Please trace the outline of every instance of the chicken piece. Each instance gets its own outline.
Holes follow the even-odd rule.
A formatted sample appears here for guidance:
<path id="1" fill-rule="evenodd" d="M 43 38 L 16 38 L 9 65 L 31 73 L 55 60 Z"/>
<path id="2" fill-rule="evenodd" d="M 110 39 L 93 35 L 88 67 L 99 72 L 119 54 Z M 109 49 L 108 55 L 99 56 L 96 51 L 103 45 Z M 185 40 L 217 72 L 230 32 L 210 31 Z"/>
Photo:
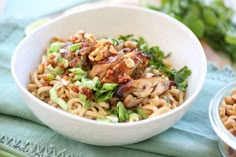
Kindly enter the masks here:
<path id="1" fill-rule="evenodd" d="M 123 100 L 125 107 L 130 108 L 137 106 L 143 102 L 144 100 L 144 98 L 137 98 L 130 94 L 126 97 L 125 96 L 124 102 Z"/>
<path id="2" fill-rule="evenodd" d="M 106 75 L 108 70 L 120 62 L 123 58 L 123 56 L 119 56 L 118 55 L 114 56 L 111 56 L 107 58 L 102 61 L 98 62 L 98 63 L 93 65 L 92 69 L 89 74 L 89 76 L 91 79 L 96 76 L 100 79 L 98 80 L 102 80 L 102 78 Z"/>
<path id="3" fill-rule="evenodd" d="M 95 64 L 89 74 L 89 76 L 91 79 L 97 76 L 98 78 L 102 78 L 106 75 L 107 71 L 108 69 L 109 71 L 110 64 Z"/>
<path id="4" fill-rule="evenodd" d="M 160 77 L 154 77 L 150 78 L 142 78 L 137 80 L 133 80 L 119 87 L 116 94 L 120 97 L 124 97 L 127 95 L 131 94 L 136 97 L 138 98 L 142 98 L 147 97 L 152 94 L 154 93 L 161 94 L 165 91 L 169 89 L 169 80 L 166 80 Z"/>
<path id="5" fill-rule="evenodd" d="M 116 95 L 122 99 L 123 99 L 125 106 L 128 108 L 134 107 L 138 105 L 144 101 L 145 99 L 146 98 L 152 95 L 159 95 L 163 93 L 167 90 L 169 89 L 169 87 L 170 81 L 160 77 L 154 77 L 150 78 L 142 78 L 137 80 L 133 80 L 119 87 L 116 93 Z"/>
<path id="6" fill-rule="evenodd" d="M 139 52 L 133 51 L 122 56 L 121 58 L 123 58 L 122 61 L 118 62 L 118 64 L 114 64 L 111 66 L 109 72 L 108 70 L 105 76 L 102 80 L 102 83 L 113 83 L 111 82 L 121 83 L 120 81 L 121 79 L 123 84 L 127 82 L 123 82 L 124 78 L 123 80 L 124 76 L 127 80 L 127 76 L 133 77 L 135 78 L 139 78 L 142 76 L 141 73 L 142 70 L 146 68 L 149 60 L 149 58 L 143 54 L 142 54 Z M 139 70 L 140 72 L 138 72 Z M 129 81 L 128 79 L 127 81 Z"/>
<path id="7" fill-rule="evenodd" d="M 170 81 L 168 80 L 164 80 L 160 82 L 159 82 L 156 86 L 152 93 L 154 95 L 160 96 L 158 95 L 160 95 L 170 88 Z"/>
<path id="8" fill-rule="evenodd" d="M 122 86 L 120 86 L 117 92 L 117 95 L 121 97 L 123 97 L 127 95 L 131 94 L 139 98 L 143 98 L 149 96 L 152 92 L 154 88 L 158 83 L 160 80 L 160 78 L 152 77 L 154 78 L 142 78 L 137 80 L 133 80 L 126 84 Z"/>
<path id="9" fill-rule="evenodd" d="M 134 79 L 138 79 L 142 77 L 143 73 L 143 71 L 147 68 L 148 64 L 148 63 L 150 59 L 142 53 L 140 52 L 137 53 L 137 54 L 139 61 L 140 61 L 133 73 L 133 77 Z"/>

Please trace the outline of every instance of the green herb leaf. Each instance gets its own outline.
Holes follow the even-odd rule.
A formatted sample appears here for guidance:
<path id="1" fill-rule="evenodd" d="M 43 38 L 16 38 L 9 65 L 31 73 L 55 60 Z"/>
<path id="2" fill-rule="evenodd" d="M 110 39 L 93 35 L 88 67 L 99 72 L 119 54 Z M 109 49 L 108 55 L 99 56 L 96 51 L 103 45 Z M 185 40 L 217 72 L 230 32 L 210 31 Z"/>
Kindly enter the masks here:
<path id="1" fill-rule="evenodd" d="M 113 38 L 111 39 L 113 43 L 113 45 L 118 45 L 120 42 L 121 41 Z"/>
<path id="2" fill-rule="evenodd" d="M 148 44 L 144 39 L 143 37 L 139 37 L 139 39 L 137 41 L 138 45 L 140 50 L 144 52 L 148 50 Z"/>
<path id="3" fill-rule="evenodd" d="M 195 34 L 199 38 L 204 40 L 212 47 L 216 50 L 222 51 L 229 55 L 232 61 L 236 62 L 236 49 L 235 38 L 231 36 L 231 35 L 236 33 L 236 24 L 232 20 L 235 11 L 231 8 L 226 6 L 224 0 L 212 0 L 208 5 L 205 1 L 199 0 L 161 0 L 161 7 L 155 6 L 147 2 L 141 4 L 145 5 L 144 6 L 154 10 L 161 11 L 174 17 L 188 26 Z"/>
<path id="4" fill-rule="evenodd" d="M 172 71 L 172 72 L 174 76 L 174 80 L 177 86 L 177 88 L 181 90 L 181 91 L 185 91 L 188 85 L 187 78 L 191 75 L 191 71 L 188 67 L 184 66 L 184 67 L 180 69 L 180 70 L 176 72 L 177 71 Z"/>
<path id="5" fill-rule="evenodd" d="M 129 34 L 127 35 L 120 35 L 118 38 L 118 40 L 126 41 L 130 39 L 132 36 L 133 38 L 133 34 Z"/>
<path id="6" fill-rule="evenodd" d="M 153 66 L 156 69 L 164 73 L 172 80 L 176 83 L 178 89 L 182 90 L 180 91 L 185 91 L 187 87 L 188 83 L 187 78 L 190 76 L 191 72 L 192 71 L 185 66 L 178 71 L 171 69 L 163 63 L 163 59 L 170 55 L 169 53 L 167 56 L 164 56 L 164 54 L 160 49 L 158 46 L 153 46 L 155 47 L 152 47 L 145 52 L 151 59 L 149 62 L 149 65 Z"/>

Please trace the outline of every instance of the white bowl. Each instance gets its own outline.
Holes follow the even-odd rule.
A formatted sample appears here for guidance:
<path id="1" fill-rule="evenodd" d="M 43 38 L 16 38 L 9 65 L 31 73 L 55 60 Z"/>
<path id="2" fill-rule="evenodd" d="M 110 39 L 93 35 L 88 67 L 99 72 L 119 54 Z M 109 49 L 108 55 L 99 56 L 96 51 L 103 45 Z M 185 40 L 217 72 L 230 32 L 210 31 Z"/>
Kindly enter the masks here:
<path id="1" fill-rule="evenodd" d="M 100 5 L 98 6 L 83 10 L 54 20 L 38 29 L 30 35 L 24 38 L 15 51 L 12 60 L 12 73 L 17 85 L 24 100 L 35 116 L 48 126 L 57 132 L 71 138 L 88 144 L 109 146 L 112 145 L 119 145 L 135 143 L 149 138 L 162 132 L 174 125 L 185 113 L 191 105 L 199 93 L 203 85 L 206 74 L 206 60 L 204 52 L 198 40 L 192 32 L 185 26 L 173 18 L 158 12 L 136 7 L 117 5 Z M 111 36 L 115 37 L 121 34 L 132 34 L 144 37 L 150 45 L 159 45 L 164 52 L 172 52 L 171 61 L 174 67 L 178 69 L 186 65 L 191 69 L 192 73 L 189 79 L 189 86 L 187 90 L 185 102 L 177 108 L 158 117 L 148 119 L 133 123 L 124 123 L 120 124 L 104 123 L 91 120 L 76 116 L 53 107 L 33 96 L 26 88 L 29 81 L 29 73 L 33 71 L 40 62 L 41 56 L 49 44 L 51 37 L 67 37 L 72 34 L 81 29 L 94 34 L 98 37 Z"/>

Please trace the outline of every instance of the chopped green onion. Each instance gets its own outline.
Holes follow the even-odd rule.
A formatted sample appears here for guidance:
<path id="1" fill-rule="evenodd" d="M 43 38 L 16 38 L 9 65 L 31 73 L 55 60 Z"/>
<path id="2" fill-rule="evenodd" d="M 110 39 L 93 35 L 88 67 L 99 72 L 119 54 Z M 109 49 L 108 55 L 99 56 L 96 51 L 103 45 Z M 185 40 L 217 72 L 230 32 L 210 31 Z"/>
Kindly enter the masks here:
<path id="1" fill-rule="evenodd" d="M 126 109 L 121 101 L 120 100 L 117 104 L 118 116 L 120 122 L 124 122 L 124 121 L 128 120 L 128 113 Z"/>
<path id="2" fill-rule="evenodd" d="M 86 95 L 82 94 L 79 94 L 79 97 L 81 101 L 85 103 L 87 99 Z"/>
<path id="3" fill-rule="evenodd" d="M 138 114 L 134 113 L 131 113 L 129 116 L 129 122 L 134 122 L 139 121 L 139 117 Z"/>
<path id="4" fill-rule="evenodd" d="M 115 92 L 117 88 L 118 84 L 114 83 L 106 83 L 102 85 L 104 86 L 98 85 L 100 84 L 99 80 L 96 85 L 96 87 L 95 92 L 96 90 L 95 97 L 95 101 L 97 102 L 101 102 L 109 100 L 113 95 Z"/>
<path id="5" fill-rule="evenodd" d="M 57 75 L 61 75 L 64 74 L 64 69 L 58 66 L 57 65 L 54 69 L 54 70 Z"/>
<path id="6" fill-rule="evenodd" d="M 146 114 L 145 114 L 141 108 L 138 108 L 137 111 L 140 116 L 144 119 L 148 118 Z"/>
<path id="7" fill-rule="evenodd" d="M 53 74 L 49 73 L 46 74 L 45 73 L 43 78 L 48 81 L 50 81 L 56 78 L 55 77 Z"/>
<path id="8" fill-rule="evenodd" d="M 93 80 L 93 81 L 96 86 L 99 81 L 98 77 L 94 77 Z"/>
<path id="9" fill-rule="evenodd" d="M 90 100 L 87 100 L 85 103 L 84 108 L 87 109 L 90 105 L 91 104 Z"/>
<path id="10" fill-rule="evenodd" d="M 80 68 L 78 67 L 79 68 L 75 68 L 69 69 L 69 71 L 75 74 L 86 76 L 87 74 L 87 72 L 86 72 Z"/>
<path id="11" fill-rule="evenodd" d="M 95 120 L 102 122 L 110 123 L 109 119 L 103 118 L 98 118 Z"/>
<path id="12" fill-rule="evenodd" d="M 111 116 L 106 116 L 106 117 L 110 122 L 117 123 L 119 119 L 118 118 L 116 115 L 109 115 Z"/>
<path id="13" fill-rule="evenodd" d="M 51 44 L 48 51 L 50 53 L 55 53 L 59 52 L 60 48 L 61 50 L 62 45 L 63 44 L 59 42 L 55 42 Z"/>
<path id="14" fill-rule="evenodd" d="M 69 45 L 68 48 L 71 52 L 72 50 L 72 52 L 77 50 L 80 49 L 80 45 L 77 43 L 75 44 Z"/>
<path id="15" fill-rule="evenodd" d="M 83 79 L 87 74 L 87 72 L 86 72 L 80 68 L 79 67 L 77 68 L 73 68 L 68 70 L 72 73 L 69 74 L 70 78 L 74 81 L 77 81 Z"/>
<path id="16" fill-rule="evenodd" d="M 89 79 L 82 78 L 82 87 L 89 88 L 90 89 L 94 89 L 95 87 L 94 81 L 93 81 Z"/>
<path id="17" fill-rule="evenodd" d="M 57 101 L 55 100 L 59 97 L 58 96 L 54 87 L 50 89 L 49 91 L 50 99 L 53 101 Z"/>
<path id="18" fill-rule="evenodd" d="M 57 97 L 59 96 L 57 94 L 54 86 L 53 88 L 51 88 L 49 92 L 50 98 L 50 99 L 58 104 L 63 110 L 67 110 L 68 108 L 68 104 L 62 99 Z"/>
<path id="19" fill-rule="evenodd" d="M 59 98 L 57 98 L 55 102 L 64 110 L 67 110 L 68 109 L 68 105 L 63 99 Z"/>
<path id="20" fill-rule="evenodd" d="M 119 85 L 116 83 L 107 83 L 103 84 L 102 90 L 114 90 L 114 88 L 115 88 Z"/>
<path id="21" fill-rule="evenodd" d="M 83 102 L 83 106 L 86 110 L 88 108 L 90 104 L 90 100 L 87 100 L 87 99 L 86 95 L 82 94 L 79 94 L 79 97 L 82 102 Z"/>

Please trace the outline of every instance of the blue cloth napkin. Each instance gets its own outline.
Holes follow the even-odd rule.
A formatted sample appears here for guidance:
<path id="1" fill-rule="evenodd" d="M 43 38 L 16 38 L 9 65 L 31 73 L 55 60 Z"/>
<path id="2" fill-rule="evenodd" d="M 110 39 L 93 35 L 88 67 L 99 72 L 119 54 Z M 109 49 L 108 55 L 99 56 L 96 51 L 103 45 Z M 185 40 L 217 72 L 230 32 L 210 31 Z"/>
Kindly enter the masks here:
<path id="1" fill-rule="evenodd" d="M 95 1 L 97 0 L 20 0 L 22 1 L 16 0 L 8 0 L 6 4 L 5 10 L 4 10 L 2 18 L 7 19 L 12 17 L 20 19 L 35 19 L 41 17 L 47 16 L 64 10 L 64 9 L 72 7 L 82 3 Z"/>
<path id="2" fill-rule="evenodd" d="M 13 79 L 11 75 L 10 63 L 12 54 L 17 44 L 21 41 L 24 36 L 24 29 L 28 21 L 20 19 L 9 19 L 0 21 L 0 91 L 0 148 L 0 156 L 6 156 L 13 157 L 17 156 L 48 157 L 108 157 L 112 155 L 114 157 L 132 156 L 139 157 L 161 157 L 165 156 L 188 157 L 221 157 L 221 154 L 218 148 L 217 141 L 217 137 L 213 130 L 209 121 L 208 112 L 209 102 L 218 89 L 227 82 L 236 78 L 235 72 L 229 67 L 225 67 L 224 69 L 219 69 L 212 64 L 208 64 L 208 74 L 202 91 L 193 105 L 183 118 L 175 125 L 166 131 L 152 138 L 142 142 L 130 145 L 126 145 L 117 147 L 101 147 L 84 144 L 70 139 L 55 132 L 41 123 L 28 109 L 20 96 Z M 45 14 L 43 13 L 38 16 L 49 14 L 49 11 Z"/>

